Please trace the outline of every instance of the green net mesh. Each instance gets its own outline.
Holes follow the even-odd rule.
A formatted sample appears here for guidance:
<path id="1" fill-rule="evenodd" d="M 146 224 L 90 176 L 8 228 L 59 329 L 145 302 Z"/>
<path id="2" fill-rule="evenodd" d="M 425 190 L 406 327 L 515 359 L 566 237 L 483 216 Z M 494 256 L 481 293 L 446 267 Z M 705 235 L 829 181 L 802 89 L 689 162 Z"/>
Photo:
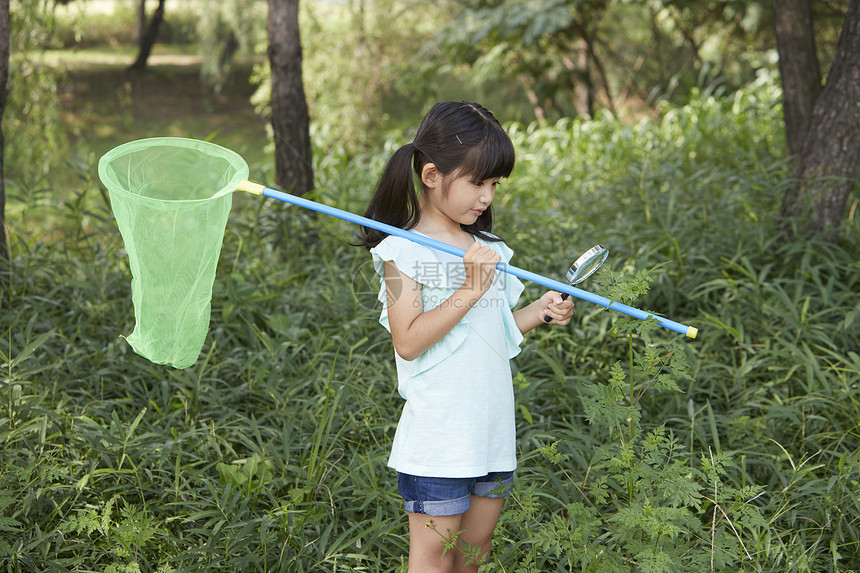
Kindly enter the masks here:
<path id="1" fill-rule="evenodd" d="M 130 142 L 108 152 L 99 161 L 99 176 L 109 191 L 112 208 L 128 254 L 132 277 L 131 286 L 136 327 L 126 340 L 137 353 L 156 363 L 185 369 L 197 360 L 208 330 L 212 289 L 223 237 L 231 205 L 231 197 L 239 182 L 248 178 L 248 166 L 238 154 L 212 143 L 182 138 L 154 138 Z"/>

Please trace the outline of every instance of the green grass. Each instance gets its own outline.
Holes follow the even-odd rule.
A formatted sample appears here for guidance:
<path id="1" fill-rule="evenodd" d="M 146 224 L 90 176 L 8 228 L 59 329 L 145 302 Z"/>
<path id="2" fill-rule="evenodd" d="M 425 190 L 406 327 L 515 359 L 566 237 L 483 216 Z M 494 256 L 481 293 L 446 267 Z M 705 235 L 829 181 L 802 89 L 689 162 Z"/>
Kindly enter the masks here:
<path id="1" fill-rule="evenodd" d="M 847 571 L 860 569 L 860 305 L 858 221 L 848 220 L 835 242 L 785 242 L 773 222 L 791 170 L 784 160 L 773 82 L 764 81 L 731 98 L 693 97 L 688 107 L 668 110 L 662 121 L 628 125 L 606 117 L 548 127 L 509 125 L 518 150 L 518 167 L 497 198 L 498 229 L 517 253 L 514 264 L 548 276 L 562 276 L 572 254 L 600 241 L 612 250 L 609 268 L 625 288 L 637 271 L 650 270 L 650 288 L 634 304 L 700 328 L 696 341 L 661 330 L 626 334 L 613 313 L 579 301 L 573 325 L 531 332 L 515 362 L 520 467 L 515 495 L 504 510 L 489 571 Z M 405 566 L 407 524 L 386 458 L 400 410 L 390 338 L 380 325 L 368 253 L 348 245 L 356 230 L 348 224 L 249 196 L 236 196 L 213 291 L 211 328 L 198 363 L 183 371 L 150 364 L 119 338 L 133 327 L 127 260 L 90 154 L 76 158 L 54 201 L 11 205 L 13 302 L 0 318 L 0 560 L 6 571 L 393 571 Z M 311 198 L 360 212 L 388 153 L 387 149 L 352 157 L 317 148 L 315 159 L 318 187 Z M 263 184 L 272 173 L 262 160 L 251 161 Z M 25 227 L 15 217 L 26 207 L 31 214 Z M 537 296 L 542 288 L 528 284 L 525 298 Z"/>

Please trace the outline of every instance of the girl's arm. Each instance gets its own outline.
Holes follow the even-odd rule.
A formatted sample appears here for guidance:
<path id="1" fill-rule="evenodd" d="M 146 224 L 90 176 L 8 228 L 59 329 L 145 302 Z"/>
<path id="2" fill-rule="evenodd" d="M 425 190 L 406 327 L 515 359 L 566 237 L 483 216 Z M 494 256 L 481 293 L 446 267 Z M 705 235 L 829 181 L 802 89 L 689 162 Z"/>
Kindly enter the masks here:
<path id="1" fill-rule="evenodd" d="M 482 246 L 476 242 L 468 249 L 464 258 L 466 278 L 463 284 L 453 295 L 436 307 L 424 312 L 420 284 L 400 271 L 392 262 L 385 261 L 385 278 L 388 308 L 389 327 L 397 354 L 406 360 L 413 360 L 444 337 L 480 299 L 491 286 L 496 266 L 500 258 L 490 247 Z"/>
<path id="2" fill-rule="evenodd" d="M 560 293 L 553 291 L 549 291 L 540 298 L 529 305 L 513 313 L 517 326 L 523 334 L 540 325 L 547 323 L 544 318 L 548 316 L 552 319 L 549 324 L 567 325 L 572 317 L 574 304 L 572 297 L 562 300 Z"/>

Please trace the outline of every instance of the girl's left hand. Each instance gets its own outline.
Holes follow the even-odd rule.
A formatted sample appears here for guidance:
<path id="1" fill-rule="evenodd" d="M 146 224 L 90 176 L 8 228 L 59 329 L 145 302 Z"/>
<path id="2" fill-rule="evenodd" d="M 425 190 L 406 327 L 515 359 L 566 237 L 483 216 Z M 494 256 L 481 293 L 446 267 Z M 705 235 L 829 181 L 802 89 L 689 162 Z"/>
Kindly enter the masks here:
<path id="1" fill-rule="evenodd" d="M 573 298 L 569 296 L 563 300 L 560 293 L 553 291 L 549 291 L 542 296 L 539 300 L 539 311 L 544 322 L 553 324 L 564 325 L 568 324 L 573 314 L 574 305 Z"/>

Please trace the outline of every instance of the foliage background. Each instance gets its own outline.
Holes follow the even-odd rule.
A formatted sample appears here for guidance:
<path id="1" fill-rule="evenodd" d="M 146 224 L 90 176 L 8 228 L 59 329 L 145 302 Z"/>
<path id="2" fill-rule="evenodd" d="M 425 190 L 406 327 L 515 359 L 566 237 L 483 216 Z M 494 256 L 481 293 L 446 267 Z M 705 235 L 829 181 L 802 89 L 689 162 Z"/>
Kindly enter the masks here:
<path id="1" fill-rule="evenodd" d="M 423 67 L 399 58 L 406 43 L 434 49 L 428 30 L 381 24 L 407 21 L 408 3 L 351 4 L 337 14 L 305 12 L 309 95 L 315 118 L 315 200 L 360 213 L 384 162 L 430 99 L 487 95 L 507 125 L 518 151 L 518 167 L 497 198 L 498 231 L 516 249 L 518 265 L 548 276 L 561 275 L 572 253 L 602 241 L 612 249 L 611 265 L 591 287 L 700 328 L 699 339 L 688 341 L 641 325 L 615 324 L 613 314 L 580 302 L 574 325 L 532 332 L 515 362 L 520 465 L 517 487 L 498 528 L 491 571 L 847 571 L 860 569 L 860 301 L 860 235 L 853 209 L 834 242 L 784 242 L 773 221 L 791 170 L 784 156 L 778 84 L 766 50 L 755 57 L 762 65 L 737 81 L 701 75 L 641 107 L 533 123 L 529 103 L 462 63 Z M 26 2 L 12 12 L 35 43 L 17 58 L 12 136 L 23 151 L 10 157 L 13 294 L 11 308 L 0 317 L 0 562 L 7 571 L 392 571 L 406 564 L 406 520 L 385 462 L 402 402 L 396 392 L 391 342 L 377 322 L 376 287 L 366 252 L 349 246 L 355 230 L 340 220 L 312 217 L 282 205 L 237 195 L 219 263 L 209 338 L 197 365 L 182 371 L 156 366 L 134 354 L 119 336 L 132 328 L 128 263 L 94 166 L 100 154 L 122 141 L 159 133 L 207 138 L 240 151 L 251 163 L 252 177 L 264 183 L 271 172 L 262 119 L 232 125 L 221 103 L 252 96 L 244 77 L 266 77 L 251 44 L 217 92 L 178 92 L 195 103 L 198 123 L 168 115 L 169 99 L 160 114 L 146 115 L 142 105 L 176 83 L 192 84 L 182 67 L 156 66 L 144 77 L 125 76 L 105 60 L 134 50 L 92 38 L 93 51 L 70 51 L 68 38 L 127 33 L 131 20 L 96 25 L 93 15 L 60 17 Z M 194 56 L 197 19 L 174 15 L 172 43 L 156 56 Z M 84 106 L 68 97 L 99 69 L 121 80 Z M 440 3 L 431 23 L 457 17 Z M 24 86 L 41 96 L 44 100 L 22 98 Z M 529 284 L 524 300 L 541 294 Z"/>

